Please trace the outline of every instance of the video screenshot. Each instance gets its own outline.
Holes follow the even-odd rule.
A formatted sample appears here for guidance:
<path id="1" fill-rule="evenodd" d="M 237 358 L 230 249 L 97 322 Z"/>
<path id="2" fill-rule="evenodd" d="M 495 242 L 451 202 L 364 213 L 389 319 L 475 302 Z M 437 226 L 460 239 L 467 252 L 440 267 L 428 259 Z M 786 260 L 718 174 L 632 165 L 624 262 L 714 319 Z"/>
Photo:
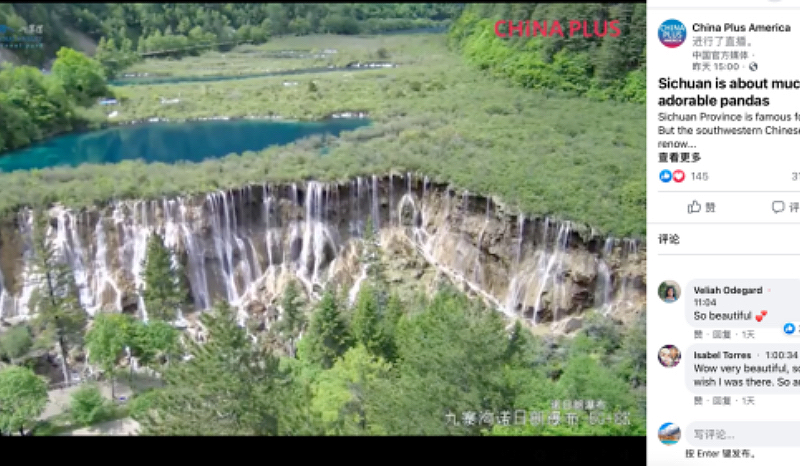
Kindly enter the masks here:
<path id="1" fill-rule="evenodd" d="M 789 0 L 659 0 L 636 3 L 229 3 L 0 3 L 0 436 L 256 437 L 527 437 L 533 460 L 589 460 L 606 451 L 625 465 L 727 464 L 733 457 L 754 465 L 794 465 L 795 431 L 789 395 L 800 393 L 800 316 L 789 309 L 800 284 L 792 238 L 800 235 L 800 179 L 789 136 L 800 134 L 800 69 L 790 57 L 800 28 L 800 4 Z"/>
<path id="2" fill-rule="evenodd" d="M 800 209 L 800 173 L 793 159 L 791 136 L 800 134 L 800 108 L 798 104 L 800 69 L 784 55 L 797 45 L 800 28 L 800 3 L 788 1 L 662 1 L 647 2 L 647 50 L 651 65 L 647 77 L 647 233 L 649 245 L 647 295 L 651 304 L 647 318 L 648 403 L 647 408 L 647 465 L 726 464 L 735 459 L 749 464 L 794 465 L 800 443 L 793 434 L 798 424 L 790 396 L 800 393 L 800 365 L 797 338 L 800 321 L 792 296 L 800 289 L 793 238 L 799 233 L 796 215 Z"/>

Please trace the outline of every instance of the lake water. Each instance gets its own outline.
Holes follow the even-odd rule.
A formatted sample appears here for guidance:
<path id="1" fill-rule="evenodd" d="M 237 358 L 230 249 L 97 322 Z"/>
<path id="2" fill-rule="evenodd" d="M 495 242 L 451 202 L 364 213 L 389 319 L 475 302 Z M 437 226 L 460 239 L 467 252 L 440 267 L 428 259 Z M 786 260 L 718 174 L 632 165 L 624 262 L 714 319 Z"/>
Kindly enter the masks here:
<path id="1" fill-rule="evenodd" d="M 147 162 L 175 163 L 180 161 L 193 162 L 249 151 L 258 151 L 274 145 L 284 145 L 309 136 L 330 134 L 336 136 L 345 131 L 350 131 L 369 124 L 368 119 L 331 119 L 317 122 L 281 122 L 258 120 L 240 120 L 168 123 L 151 123 L 118 127 L 92 132 L 60 136 L 41 143 L 0 156 L 0 172 L 36 169 L 58 166 L 77 166 L 85 163 L 96 164 L 117 163 L 123 160 L 141 159 Z"/>

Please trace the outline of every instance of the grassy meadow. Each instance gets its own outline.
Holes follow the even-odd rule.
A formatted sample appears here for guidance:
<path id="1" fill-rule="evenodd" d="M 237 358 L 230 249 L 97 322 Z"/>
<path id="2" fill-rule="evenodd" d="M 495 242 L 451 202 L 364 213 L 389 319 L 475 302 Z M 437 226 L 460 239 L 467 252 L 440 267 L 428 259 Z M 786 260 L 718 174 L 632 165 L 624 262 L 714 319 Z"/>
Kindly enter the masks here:
<path id="1" fill-rule="evenodd" d="M 231 51 L 210 51 L 198 56 L 180 59 L 167 58 L 149 59 L 136 63 L 125 70 L 123 74 L 145 74 L 163 76 L 232 76 L 283 71 L 307 68 L 324 68 L 330 66 L 343 67 L 352 62 L 367 59 L 379 61 L 387 61 L 386 55 L 377 51 L 363 48 L 372 44 L 365 44 L 363 39 L 346 36 L 315 36 L 310 40 L 309 36 L 291 37 L 260 45 L 242 45 Z M 329 41 L 335 41 L 350 47 L 340 50 L 324 45 Z M 288 43 L 297 43 L 296 48 L 282 47 Z"/>

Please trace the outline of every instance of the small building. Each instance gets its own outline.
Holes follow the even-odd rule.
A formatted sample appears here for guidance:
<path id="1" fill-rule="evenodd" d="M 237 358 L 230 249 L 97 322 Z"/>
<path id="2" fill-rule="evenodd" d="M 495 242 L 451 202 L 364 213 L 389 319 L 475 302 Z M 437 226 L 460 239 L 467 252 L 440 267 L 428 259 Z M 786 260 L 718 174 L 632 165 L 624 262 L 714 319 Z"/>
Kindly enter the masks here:
<path id="1" fill-rule="evenodd" d="M 103 106 L 114 105 L 118 105 L 118 101 L 115 99 L 109 98 L 99 99 L 99 104 Z"/>

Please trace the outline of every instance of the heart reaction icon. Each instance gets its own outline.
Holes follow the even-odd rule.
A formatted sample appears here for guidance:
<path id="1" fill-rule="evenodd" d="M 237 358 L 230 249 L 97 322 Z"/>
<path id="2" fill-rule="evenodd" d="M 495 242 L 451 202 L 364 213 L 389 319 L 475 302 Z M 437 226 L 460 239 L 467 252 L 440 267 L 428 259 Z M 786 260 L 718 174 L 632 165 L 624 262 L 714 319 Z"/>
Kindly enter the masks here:
<path id="1" fill-rule="evenodd" d="M 680 183 L 684 181 L 685 177 L 685 173 L 681 170 L 675 170 L 673 173 L 673 178 L 675 182 Z"/>
<path id="2" fill-rule="evenodd" d="M 755 317 L 758 322 L 761 322 L 768 312 L 766 310 L 762 310 L 759 315 L 755 315 L 757 316 Z"/>

